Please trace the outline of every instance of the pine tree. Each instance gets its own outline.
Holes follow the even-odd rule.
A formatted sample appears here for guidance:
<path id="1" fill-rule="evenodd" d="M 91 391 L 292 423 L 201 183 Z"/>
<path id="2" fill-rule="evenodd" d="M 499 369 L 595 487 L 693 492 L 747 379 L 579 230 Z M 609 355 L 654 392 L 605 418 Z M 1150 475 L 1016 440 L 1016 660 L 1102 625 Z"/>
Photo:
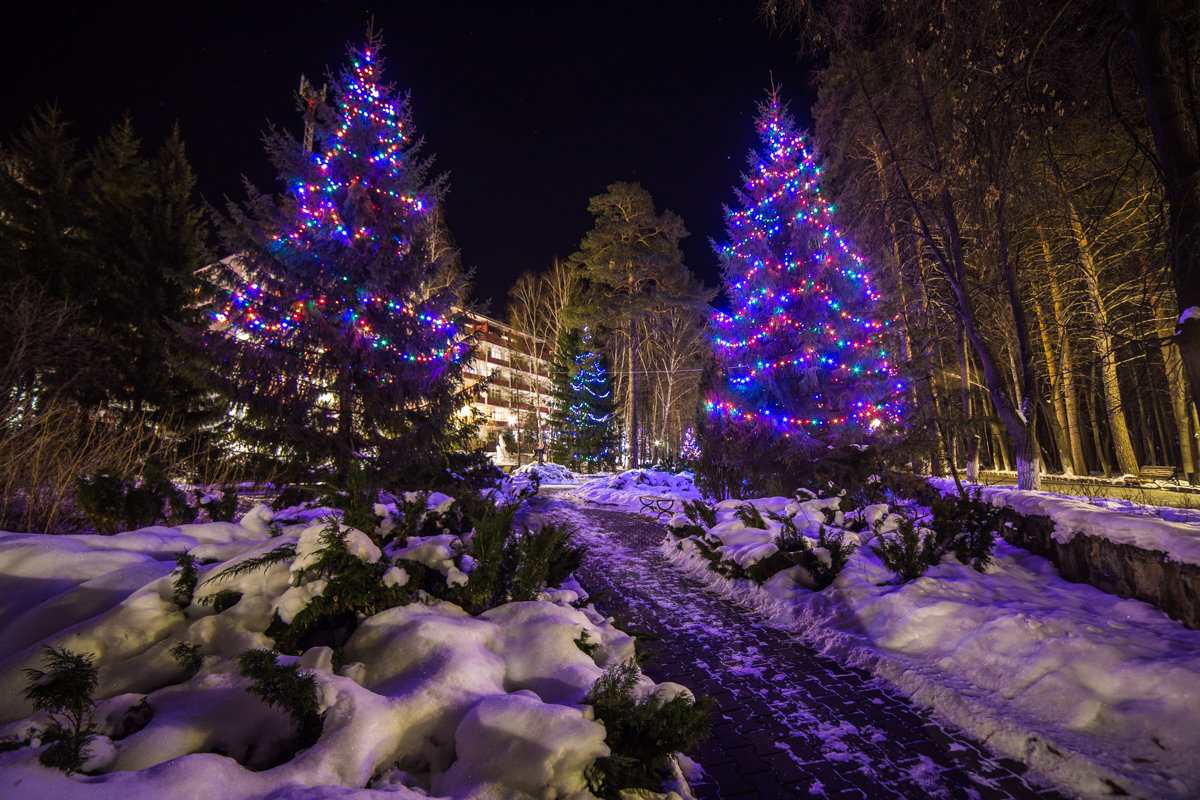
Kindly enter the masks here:
<path id="1" fill-rule="evenodd" d="M 640 432 L 638 409 L 642 323 L 649 314 L 676 305 L 698 305 L 704 302 L 704 290 L 683 264 L 678 242 L 688 235 L 682 219 L 671 211 L 656 213 L 652 197 L 640 184 L 619 182 L 607 186 L 607 193 L 590 198 L 588 207 L 596 221 L 571 259 L 587 286 L 577 316 L 586 315 L 607 340 L 610 353 L 618 342 L 627 355 L 628 371 L 623 409 L 627 422 L 628 464 L 633 469 L 638 463 Z"/>
<path id="2" fill-rule="evenodd" d="M 406 97 L 380 82 L 384 66 L 373 36 L 362 51 L 351 47 L 344 69 L 329 78 L 332 102 L 315 104 L 315 154 L 284 132 L 271 131 L 267 149 L 286 187 L 277 201 L 252 189 L 246 210 L 231 205 L 222 233 L 234 256 L 226 260 L 222 278 L 232 290 L 218 320 L 229 324 L 228 334 L 211 339 L 225 383 L 242 415 L 236 431 L 241 444 L 253 453 L 302 471 L 332 469 L 344 480 L 357 458 L 396 472 L 443 457 L 472 435 L 459 413 L 468 400 L 461 383 L 461 361 L 469 350 L 452 315 L 453 287 L 431 285 L 438 268 L 429 256 L 430 219 L 445 190 L 442 179 L 429 180 L 430 161 L 421 157 Z"/>
<path id="3" fill-rule="evenodd" d="M 884 341 L 888 326 L 878 310 L 878 297 L 871 286 L 864 261 L 852 251 L 834 223 L 834 208 L 821 193 L 820 171 L 794 122 L 773 92 L 756 119 L 763 147 L 753 154 L 734 208 L 726 208 L 727 241 L 718 248 L 730 310 L 717 316 L 715 340 L 721 374 L 706 404 L 712 415 L 741 425 L 772 430 L 798 443 L 814 440 L 830 443 L 899 421 L 899 386 Z"/>

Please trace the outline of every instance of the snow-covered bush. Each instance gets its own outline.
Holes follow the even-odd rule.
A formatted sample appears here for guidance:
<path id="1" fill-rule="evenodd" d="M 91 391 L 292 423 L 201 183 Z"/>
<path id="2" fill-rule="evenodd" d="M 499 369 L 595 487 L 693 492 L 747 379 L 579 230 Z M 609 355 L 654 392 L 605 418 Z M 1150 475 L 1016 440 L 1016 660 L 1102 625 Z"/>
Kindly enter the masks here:
<path id="1" fill-rule="evenodd" d="M 187 552 L 182 552 L 176 558 L 176 576 L 173 586 L 172 599 L 180 609 L 184 609 L 191 605 L 198 580 L 195 557 Z"/>
<path id="2" fill-rule="evenodd" d="M 779 497 L 746 502 L 725 500 L 714 509 L 699 503 L 684 503 L 684 513 L 672 519 L 669 525 L 676 549 L 693 551 L 704 558 L 713 572 L 732 580 L 749 580 L 761 586 L 785 571 L 790 581 L 811 590 L 821 590 L 834 582 L 862 539 L 861 535 L 845 526 L 859 525 L 857 518 L 848 519 L 838 508 L 844 498 L 839 496 L 825 499 L 795 500 Z"/>
<path id="3" fill-rule="evenodd" d="M 603 798 L 619 798 L 627 789 L 659 790 L 664 780 L 664 773 L 674 753 L 688 751 L 708 736 L 713 701 L 705 696 L 695 701 L 686 691 L 681 690 L 668 697 L 664 689 L 644 697 L 638 693 L 641 671 L 631 658 L 608 669 L 593 685 L 583 701 L 593 706 L 596 720 L 605 725 L 605 741 L 611 750 L 611 755 L 597 759 L 589 775 L 590 788 Z"/>
<path id="4" fill-rule="evenodd" d="M 714 508 L 700 500 L 690 501 L 686 499 L 683 503 L 683 512 L 693 524 L 697 524 L 701 522 L 706 526 L 710 528 L 716 525 L 716 511 Z"/>
<path id="5" fill-rule="evenodd" d="M 325 721 L 320 714 L 316 680 L 311 673 L 301 672 L 298 663 L 278 664 L 278 654 L 264 649 L 248 649 L 237 657 L 239 672 L 253 681 L 246 691 L 258 696 L 270 706 L 286 712 L 291 718 L 296 730 L 295 744 L 298 750 L 309 747 L 319 739 Z"/>
<path id="6" fill-rule="evenodd" d="M 532 532 L 525 526 L 520 534 L 512 530 L 516 507 L 512 505 L 497 506 L 476 520 L 469 544 L 471 560 L 469 578 L 465 584 L 449 594 L 449 598 L 470 612 L 476 614 L 505 602 L 534 599 L 542 589 L 557 587 L 577 568 L 582 559 L 582 550 L 569 546 L 569 528 L 547 524 Z"/>
<path id="7" fill-rule="evenodd" d="M 760 513 L 752 504 L 744 503 L 739 505 L 734 509 L 738 518 L 746 528 L 766 529 L 767 525 Z"/>
<path id="8" fill-rule="evenodd" d="M 913 580 L 921 576 L 933 566 L 941 561 L 941 554 L 934 532 L 919 526 L 914 518 L 906 516 L 899 524 L 894 534 L 877 536 L 872 543 L 872 548 L 886 568 L 895 573 L 905 582 Z"/>
<path id="9" fill-rule="evenodd" d="M 196 505 L 206 513 L 209 521 L 215 521 L 232 522 L 237 512 L 239 495 L 235 487 L 228 486 L 213 489 L 209 491 L 197 490 L 195 495 Z"/>
<path id="10" fill-rule="evenodd" d="M 931 505 L 931 526 L 936 532 L 941 546 L 952 551 L 960 562 L 981 572 L 985 571 L 991 562 L 996 533 L 1002 524 L 1001 511 L 981 499 L 977 488 L 973 496 L 944 496 L 936 498 Z"/>
<path id="11" fill-rule="evenodd" d="M 701 498 L 701 492 L 697 489 L 692 473 L 671 474 L 647 469 L 634 469 L 604 478 L 595 479 L 574 490 L 574 494 L 588 501 L 611 505 L 625 505 L 636 511 L 639 507 L 639 499 L 647 496 L 676 498 L 681 501 Z"/>
<path id="12" fill-rule="evenodd" d="M 235 524 L 214 522 L 98 535 L 60 536 L 0 533 L 0 627 L 0 772 L 34 796 L 199 796 L 217 785 L 223 798 L 253 800 L 279 793 L 351 794 L 360 789 L 395 792 L 399 796 L 587 796 L 586 769 L 611 750 L 582 700 L 606 668 L 635 656 L 634 640 L 587 604 L 586 592 L 569 580 L 554 590 L 574 565 L 565 530 L 553 526 L 504 538 L 499 544 L 500 570 L 485 595 L 499 604 L 473 615 L 454 602 L 475 580 L 484 555 L 477 547 L 486 503 L 426 493 L 418 510 L 412 496 L 375 511 L 379 523 L 370 534 L 326 521 L 278 521 L 260 505 Z M 302 749 L 292 735 L 315 706 L 298 703 L 300 714 L 248 700 L 238 654 L 280 649 L 267 633 L 275 617 L 286 626 L 317 612 L 339 582 L 358 572 L 381 572 L 373 581 L 402 592 L 404 603 L 380 610 L 364 605 L 343 628 L 308 648 L 300 636 L 291 656 L 270 656 L 264 687 L 277 680 L 276 667 L 316 681 L 316 713 L 324 719 L 318 738 Z M 96 653 L 95 734 L 81 779 L 46 769 L 37 762 L 45 719 L 20 693 L 22 669 L 42 666 L 41 645 Z M 181 609 L 173 598 L 180 552 L 193 556 L 199 580 L 190 605 Z M 417 532 L 403 540 L 393 535 L 406 500 Z"/>
<path id="13" fill-rule="evenodd" d="M 267 631 L 282 652 L 297 653 L 311 645 L 316 634 L 347 629 L 347 635 L 356 626 L 359 616 L 369 616 L 408 601 L 410 596 L 403 588 L 405 581 L 384 579 L 393 566 L 382 557 L 382 551 L 363 533 L 352 528 L 343 528 L 336 519 L 330 519 L 324 528 L 311 527 L 300 536 L 291 570 L 293 588 L 280 600 L 276 621 Z"/>
<path id="14" fill-rule="evenodd" d="M 796 526 L 794 519 L 786 514 L 769 512 L 772 519 L 781 524 L 781 530 L 776 538 L 777 554 L 756 563 L 748 572 L 748 577 L 761 585 L 782 569 L 792 566 L 802 567 L 803 571 L 796 576 L 800 583 L 814 590 L 820 590 L 830 586 L 845 567 L 858 545 L 847 540 L 846 532 L 841 529 L 818 525 L 815 541 L 811 541 Z"/>
<path id="15" fill-rule="evenodd" d="M 514 477 L 523 475 L 536 476 L 540 484 L 567 485 L 577 484 L 579 481 L 577 477 L 570 469 L 556 463 L 549 462 L 541 464 L 534 463 L 523 465 L 512 473 Z"/>

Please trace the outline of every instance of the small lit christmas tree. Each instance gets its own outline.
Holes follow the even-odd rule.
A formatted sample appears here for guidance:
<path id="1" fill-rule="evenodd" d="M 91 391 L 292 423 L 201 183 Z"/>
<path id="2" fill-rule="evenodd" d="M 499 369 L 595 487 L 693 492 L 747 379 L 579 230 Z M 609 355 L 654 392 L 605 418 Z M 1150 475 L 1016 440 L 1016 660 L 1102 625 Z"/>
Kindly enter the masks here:
<path id="1" fill-rule="evenodd" d="M 309 123 L 314 131 L 315 153 L 287 134 L 275 131 L 268 138 L 268 151 L 286 187 L 279 201 L 252 190 L 247 209 L 231 206 L 222 234 L 235 256 L 227 260 L 222 282 L 232 290 L 216 321 L 229 326 L 226 335 L 210 339 L 221 361 L 220 373 L 242 412 L 235 434 L 249 452 L 305 469 L 334 469 L 343 480 L 356 460 L 366 460 L 378 468 L 402 469 L 414 459 L 449 452 L 466 437 L 460 365 L 466 349 L 450 311 L 456 298 L 448 288 L 430 288 L 429 279 L 438 267 L 429 255 L 430 220 L 444 190 L 441 180 L 428 181 L 429 161 L 421 158 L 406 98 L 383 84 L 378 41 L 372 39 L 362 51 L 351 48 L 347 65 L 330 80 L 331 105 L 309 96 Z"/>
<path id="2" fill-rule="evenodd" d="M 613 428 L 613 401 L 611 387 L 603 355 L 590 349 L 590 337 L 587 332 L 570 331 L 565 337 L 560 350 L 565 356 L 559 361 L 560 376 L 556 387 L 551 425 L 554 431 L 552 452 L 556 461 L 579 471 L 590 472 L 611 466 L 615 456 L 615 436 Z"/>
<path id="3" fill-rule="evenodd" d="M 772 430 L 799 443 L 850 439 L 899 421 L 899 386 L 884 343 L 889 323 L 882 317 L 863 259 L 852 251 L 833 221 L 834 208 L 820 193 L 820 171 L 795 124 L 773 92 L 757 118 L 763 149 L 752 156 L 735 208 L 726 208 L 726 228 L 729 241 L 718 248 L 730 310 L 715 317 L 718 376 L 705 405 L 714 417 L 754 428 Z"/>

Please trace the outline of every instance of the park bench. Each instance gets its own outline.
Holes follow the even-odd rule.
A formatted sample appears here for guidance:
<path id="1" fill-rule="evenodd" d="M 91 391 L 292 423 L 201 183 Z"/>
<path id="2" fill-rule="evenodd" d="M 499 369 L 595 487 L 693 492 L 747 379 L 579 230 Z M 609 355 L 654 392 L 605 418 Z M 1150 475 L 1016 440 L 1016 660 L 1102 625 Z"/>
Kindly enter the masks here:
<path id="1" fill-rule="evenodd" d="M 1150 465 L 1140 467 L 1138 476 L 1140 480 L 1152 482 L 1157 485 L 1160 481 L 1175 481 L 1176 475 L 1176 467 L 1172 466 Z"/>
<path id="2" fill-rule="evenodd" d="M 638 499 L 642 510 L 651 512 L 655 514 L 656 519 L 660 519 L 664 515 L 669 515 L 673 513 L 674 498 L 657 496 L 640 496 Z"/>

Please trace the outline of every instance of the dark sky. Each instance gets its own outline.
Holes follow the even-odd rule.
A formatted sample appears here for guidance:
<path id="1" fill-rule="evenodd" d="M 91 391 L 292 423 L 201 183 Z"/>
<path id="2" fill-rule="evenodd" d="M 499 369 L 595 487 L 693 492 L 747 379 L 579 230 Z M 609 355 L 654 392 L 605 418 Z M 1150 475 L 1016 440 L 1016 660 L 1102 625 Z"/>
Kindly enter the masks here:
<path id="1" fill-rule="evenodd" d="M 752 119 L 773 74 L 802 126 L 809 125 L 807 73 L 796 60 L 794 40 L 773 34 L 755 18 L 757 0 L 665 0 L 522 3 L 395 0 L 377 4 L 327 2 L 156 5 L 91 3 L 76 9 L 50 2 L 31 4 L 0 31 L 0 61 L 6 80 L 0 127 L 5 142 L 24 125 L 35 106 L 55 99 L 81 141 L 88 145 L 128 110 L 143 141 L 154 147 L 178 119 L 204 198 L 244 198 L 241 175 L 266 191 L 278 188 L 260 141 L 268 121 L 298 133 L 302 127 L 293 99 L 301 72 L 314 79 L 343 63 L 347 41 L 361 42 L 371 17 L 384 36 L 387 79 L 410 93 L 415 123 L 438 170 L 451 176 L 446 212 L 466 264 L 476 269 L 476 295 L 499 314 L 515 275 L 570 255 L 591 225 L 586 201 L 614 181 L 639 181 L 660 206 L 681 214 L 692 234 L 684 243 L 685 261 L 707 282 L 716 285 L 717 265 L 707 240 L 722 237 L 722 210 L 756 140 Z"/>

